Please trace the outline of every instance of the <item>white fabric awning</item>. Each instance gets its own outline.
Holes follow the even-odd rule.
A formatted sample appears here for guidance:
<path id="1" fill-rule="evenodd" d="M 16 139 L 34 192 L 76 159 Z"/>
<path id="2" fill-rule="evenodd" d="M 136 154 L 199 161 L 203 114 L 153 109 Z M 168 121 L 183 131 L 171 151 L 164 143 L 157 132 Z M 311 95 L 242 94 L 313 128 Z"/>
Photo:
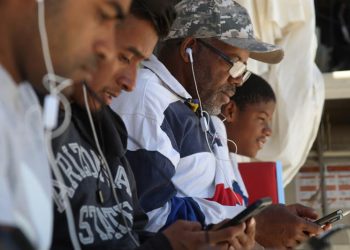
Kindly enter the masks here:
<path id="1" fill-rule="evenodd" d="M 284 185 L 288 185 L 305 161 L 309 151 L 316 137 L 322 113 L 325 96 L 325 91 L 323 78 L 314 61 L 317 44 L 315 32 L 315 9 L 313 0 L 236 0 L 247 8 L 251 16 L 257 37 L 266 42 L 277 44 L 285 49 L 285 57 L 279 65 L 265 65 L 250 59 L 247 66 L 254 72 L 263 76 L 272 86 L 276 94 L 277 104 L 272 126 L 273 134 L 263 150 L 259 152 L 257 158 L 262 161 L 279 160 L 283 163 L 283 173 Z"/>

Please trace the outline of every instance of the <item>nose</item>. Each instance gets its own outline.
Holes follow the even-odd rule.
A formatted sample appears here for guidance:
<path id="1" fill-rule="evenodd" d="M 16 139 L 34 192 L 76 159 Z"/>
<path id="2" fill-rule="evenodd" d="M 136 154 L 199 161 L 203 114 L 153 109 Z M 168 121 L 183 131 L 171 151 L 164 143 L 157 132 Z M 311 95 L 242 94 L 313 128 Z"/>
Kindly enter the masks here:
<path id="1" fill-rule="evenodd" d="M 135 88 L 136 82 L 137 68 L 138 68 L 136 64 L 130 64 L 130 65 L 127 69 L 123 70 L 122 75 L 118 76 L 116 80 L 117 84 L 124 90 L 129 92 L 133 90 Z"/>
<path id="2" fill-rule="evenodd" d="M 270 123 L 266 123 L 266 125 L 263 132 L 265 136 L 270 137 L 272 134 L 271 124 Z"/>
<path id="3" fill-rule="evenodd" d="M 239 87 L 243 85 L 243 77 L 242 75 L 238 77 L 234 78 L 230 75 L 229 78 L 228 82 L 232 85 L 237 86 L 235 87 Z"/>

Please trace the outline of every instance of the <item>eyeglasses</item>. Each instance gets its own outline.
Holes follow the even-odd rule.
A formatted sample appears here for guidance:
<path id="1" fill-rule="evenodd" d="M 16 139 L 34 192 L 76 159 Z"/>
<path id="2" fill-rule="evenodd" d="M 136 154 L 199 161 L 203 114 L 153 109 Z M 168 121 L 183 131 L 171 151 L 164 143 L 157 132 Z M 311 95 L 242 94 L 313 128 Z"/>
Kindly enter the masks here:
<path id="1" fill-rule="evenodd" d="M 244 85 L 242 84 L 250 77 L 251 73 L 251 72 L 247 70 L 247 68 L 246 64 L 245 64 L 240 61 L 236 61 L 234 60 L 228 56 L 223 52 L 212 45 L 208 43 L 201 39 L 197 39 L 198 41 L 208 48 L 213 52 L 219 56 L 227 63 L 231 66 L 229 73 L 230 74 L 232 78 L 236 78 L 242 76 L 242 81 L 240 85 Z"/>

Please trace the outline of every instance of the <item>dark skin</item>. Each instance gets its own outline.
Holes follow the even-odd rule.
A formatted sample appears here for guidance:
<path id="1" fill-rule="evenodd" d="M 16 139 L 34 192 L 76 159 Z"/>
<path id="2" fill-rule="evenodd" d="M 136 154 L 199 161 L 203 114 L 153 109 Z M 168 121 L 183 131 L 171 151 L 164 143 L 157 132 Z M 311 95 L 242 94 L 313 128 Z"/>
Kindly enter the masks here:
<path id="1" fill-rule="evenodd" d="M 89 79 L 96 68 L 97 62 L 102 58 L 114 57 L 114 27 L 128 11 L 131 0 L 93 0 L 89 1 L 81 0 L 45 0 L 46 24 L 51 55 L 55 72 L 59 75 L 77 80 Z M 24 1 L 18 0 L 2 0 L 0 4 L 0 63 L 11 76 L 17 84 L 24 81 L 29 81 L 38 91 L 47 92 L 42 84 L 42 79 L 46 72 L 44 64 L 38 26 L 37 2 L 33 0 Z M 0 226 L 0 231 L 14 231 L 14 227 Z"/>
<path id="2" fill-rule="evenodd" d="M 239 108 L 234 101 L 231 100 L 230 102 L 222 107 L 222 113 L 226 119 L 225 123 L 227 135 L 227 137 L 235 142 L 237 146 L 237 153 L 249 157 L 254 158 L 258 152 L 266 142 L 268 137 L 272 135 L 271 126 L 272 116 L 275 109 L 275 102 L 273 101 L 254 103 L 247 103 L 243 109 Z M 230 152 L 235 152 L 236 148 L 230 143 L 228 144 Z"/>
<path id="3" fill-rule="evenodd" d="M 93 79 L 89 84 L 90 89 L 98 96 L 99 100 L 93 97 L 89 98 L 89 105 L 91 109 L 95 111 L 101 108 L 102 105 L 108 105 L 111 101 L 111 97 L 117 97 L 122 90 L 127 91 L 132 91 L 135 86 L 137 68 L 140 62 L 151 55 L 158 39 L 156 32 L 152 24 L 148 21 L 129 15 L 126 19 L 123 24 L 116 27 L 116 57 L 112 63 L 103 60 L 99 64 L 97 72 L 93 75 Z M 236 250 L 243 249 L 250 249 L 254 243 L 255 229 L 255 221 L 253 220 L 246 224 L 242 224 L 236 227 L 232 227 L 221 230 L 208 232 L 209 238 L 209 242 L 206 241 L 205 233 L 199 223 L 186 221 L 177 221 L 163 232 L 174 249 L 200 249 L 213 247 L 213 249 L 228 249 L 229 245 L 234 246 Z M 79 105 L 84 106 L 84 101 L 82 91 L 76 87 L 72 97 Z"/>
<path id="4" fill-rule="evenodd" d="M 208 243 L 206 239 L 206 232 L 201 230 L 202 226 L 197 222 L 192 222 L 179 220 L 163 232 L 167 237 L 171 243 L 172 247 L 177 250 L 196 249 L 211 249 L 222 250 L 226 249 L 245 250 L 252 249 L 255 244 L 254 238 L 255 234 L 255 220 L 252 219 L 247 222 L 234 227 L 229 227 L 219 230 L 214 230 L 227 221 L 225 221 L 215 226 L 212 231 L 208 231 Z"/>
<path id="5" fill-rule="evenodd" d="M 193 37 L 188 37 L 182 41 L 180 45 L 173 45 L 171 44 L 163 47 L 160 51 L 159 58 L 172 74 L 184 87 L 193 98 L 198 98 L 196 92 L 189 59 L 188 54 L 185 52 L 188 47 L 192 48 L 194 63 L 194 69 L 197 81 L 198 89 L 202 102 L 203 108 L 211 114 L 219 114 L 221 106 L 229 102 L 229 98 L 235 93 L 235 87 L 240 85 L 243 77 L 232 78 L 229 73 L 230 66 L 216 54 L 205 47 Z M 247 50 L 236 48 L 216 39 L 212 38 L 206 40 L 212 45 L 221 50 L 227 55 L 232 58 L 236 58 L 244 63 L 248 60 L 249 54 Z"/>
<path id="6" fill-rule="evenodd" d="M 113 72 L 113 65 L 107 62 L 113 61 L 115 57 L 114 49 L 114 31 L 116 18 L 116 14 L 112 4 L 106 1 L 98 0 L 85 2 L 85 7 L 77 4 L 80 0 L 67 1 L 66 4 L 69 2 L 70 11 L 74 11 L 75 15 L 69 15 L 73 12 L 66 11 L 60 18 L 53 18 L 49 20 L 47 26 L 51 27 L 55 26 L 57 34 L 49 34 L 52 29 L 48 29 L 51 50 L 53 48 L 53 61 L 57 74 L 67 77 L 70 77 L 77 81 L 85 80 L 90 81 L 97 69 L 97 65 L 103 65 L 108 72 Z M 45 69 L 42 61 L 37 29 L 36 16 L 28 10 L 34 10 L 36 7 L 35 2 L 27 2 L 25 7 L 23 2 L 19 7 L 20 1 L 11 0 L 10 4 L 12 8 L 8 17 L 20 16 L 21 20 L 3 19 L 11 20 L 11 24 L 18 28 L 14 41 L 8 41 L 3 38 L 0 47 L 2 64 L 10 73 L 17 82 L 24 80 L 28 80 L 36 84 L 37 89 L 44 91 L 41 84 L 41 79 L 45 73 Z M 210 241 L 206 243 L 205 232 L 201 231 L 192 235 L 188 241 L 183 240 L 194 231 L 200 229 L 200 225 L 190 222 L 182 222 L 180 221 L 175 223 L 173 227 L 164 232 L 177 249 L 186 248 L 200 248 L 209 244 L 213 246 L 223 242 L 228 242 L 232 245 L 236 246 L 247 246 L 245 236 L 235 238 L 243 233 L 245 225 L 210 233 Z M 94 9 L 84 9 L 91 6 L 91 2 L 95 4 L 102 2 L 103 4 L 96 12 L 96 18 L 87 23 L 87 17 Z M 131 46 L 125 49 L 138 58 L 143 58 L 149 53 L 139 50 L 132 50 Z M 83 34 L 80 25 L 75 26 L 68 20 L 84 20 L 87 28 Z M 118 79 L 125 90 L 131 90 L 133 80 Z M 32 15 L 14 15 L 14 10 L 22 9 L 27 11 Z M 67 43 L 72 42 L 70 38 L 78 39 L 72 47 L 67 48 Z M 255 232 L 255 223 L 248 226 L 250 232 Z M 7 30 L 10 25 L 2 25 L 0 31 Z M 227 249 L 227 243 L 224 243 L 220 249 Z M 77 30 L 67 30 L 67 27 L 76 27 Z M 32 62 L 32 58 L 38 58 L 37 64 Z M 100 20 L 99 12 L 103 13 L 104 17 Z M 48 17 L 55 13 L 48 10 Z M 123 0 L 122 2 L 126 4 L 131 2 Z M 26 28 L 28 24 L 32 24 L 30 28 Z M 64 31 L 65 37 L 59 33 Z M 93 30 L 99 32 L 88 33 Z M 14 45 L 15 40 L 19 45 Z M 114 93 L 119 93 L 117 88 Z M 20 56 L 14 56 L 17 52 Z M 83 15 L 80 19 L 78 14 Z M 33 49 L 28 51 L 28 47 Z M 136 64 L 133 63 L 133 69 Z M 91 48 L 86 46 L 92 45 Z"/>
<path id="7" fill-rule="evenodd" d="M 330 224 L 323 228 L 310 221 L 318 218 L 318 214 L 311 208 L 298 204 L 294 204 L 286 206 L 275 204 L 276 205 L 271 205 L 256 216 L 257 226 L 256 240 L 265 247 L 273 247 L 279 249 L 291 249 L 303 242 L 309 239 L 310 235 L 317 235 L 330 228 Z"/>
<path id="8" fill-rule="evenodd" d="M 130 0 L 95 0 L 91 1 L 87 4 L 82 0 L 65 0 L 61 1 L 47 0 L 45 3 L 45 9 L 47 18 L 46 23 L 50 50 L 53 63 L 56 74 L 76 80 L 90 79 L 92 73 L 96 70 L 96 66 L 99 59 L 114 56 L 114 27 L 126 13 L 130 4 Z M 35 85 L 37 89 L 44 91 L 42 84 L 42 79 L 46 71 L 43 60 L 38 26 L 37 9 L 37 4 L 35 0 L 28 1 L 12 0 L 3 2 L 0 12 L 1 17 L 0 28 L 1 39 L 0 44 L 0 58 L 2 66 L 7 70 L 17 83 L 26 80 Z"/>
<path id="9" fill-rule="evenodd" d="M 312 208 L 306 207 L 299 204 L 287 205 L 289 206 L 277 205 L 271 205 L 255 217 L 257 222 L 256 241 L 265 247 L 271 247 L 279 249 L 290 249 L 309 239 L 309 235 L 314 235 L 322 232 L 321 227 L 310 221 L 317 219 L 318 215 Z M 271 135 L 271 129 L 269 126 L 275 107 L 275 101 L 256 103 L 247 103 L 243 109 L 240 108 L 233 101 L 222 107 L 222 113 L 226 118 L 225 124 L 228 138 L 234 140 L 237 145 L 237 153 L 250 157 L 255 157 L 258 151 L 261 147 L 263 138 Z M 229 147 L 230 152 L 235 152 L 235 147 Z M 325 231 L 330 227 L 326 226 Z"/>
<path id="10" fill-rule="evenodd" d="M 206 103 L 210 110 L 217 111 L 211 113 L 218 114 L 221 112 L 221 106 L 229 102 L 229 97 L 218 93 L 217 90 L 226 85 L 237 86 L 241 85 L 241 79 L 234 79 L 228 74 L 229 66 L 215 54 L 208 50 L 203 48 L 200 43 L 190 37 L 183 40 L 179 46 L 166 46 L 161 49 L 159 58 L 172 74 L 185 88 L 193 97 L 197 97 L 194 86 L 189 58 L 185 51 L 187 47 L 191 47 L 193 51 L 194 65 L 199 92 L 202 99 L 203 107 Z M 312 208 L 304 208 L 300 205 L 292 205 L 287 207 L 281 207 L 266 209 L 265 215 L 257 216 L 257 235 L 256 240 L 263 245 L 279 247 L 287 247 L 294 246 L 300 241 L 306 239 L 301 236 L 303 232 L 302 229 L 310 234 L 317 234 L 322 231 L 319 226 L 304 219 L 302 217 L 313 219 L 317 216 Z M 249 54 L 247 51 L 237 49 L 214 39 L 210 39 L 209 42 L 233 58 L 236 57 L 244 63 L 248 60 Z M 284 223 L 279 224 L 273 223 L 273 228 L 271 229 L 276 231 L 283 230 L 287 232 L 280 237 L 276 237 L 276 234 L 269 234 L 270 222 L 274 221 L 276 214 L 280 215 L 281 221 L 294 221 L 292 228 Z M 267 213 L 274 208 L 274 213 Z"/>
<path id="11" fill-rule="evenodd" d="M 101 105 L 109 105 L 111 102 L 113 97 L 117 97 L 123 90 L 129 92 L 134 89 L 136 81 L 137 70 L 140 63 L 151 55 L 158 40 L 158 36 L 152 23 L 146 20 L 140 19 L 130 14 L 124 21 L 124 22 L 117 26 L 115 31 L 116 45 L 116 56 L 111 61 L 105 60 L 101 60 L 98 66 L 98 70 L 93 74 L 92 81 L 87 83 L 92 91 L 98 96 L 98 100 L 91 96 L 88 101 L 91 109 L 95 111 L 101 108 Z M 82 85 L 76 85 L 72 95 L 72 99 L 81 106 L 85 106 L 83 94 Z M 134 35 L 138 33 L 138 37 Z"/>
<path id="12" fill-rule="evenodd" d="M 9 73 L 14 79 L 17 83 L 24 80 L 24 75 L 20 66 L 21 57 L 17 51 L 18 47 L 12 36 L 16 36 L 16 33 L 21 33 L 25 34 L 25 19 L 28 22 L 33 22 L 33 13 L 23 11 L 23 15 L 14 15 L 15 9 L 26 8 L 33 8 L 33 3 L 28 2 L 22 3 L 26 6 L 20 6 L 20 1 L 2 1 L 1 4 L 0 12 L 2 19 L 0 23 L 0 32 L 1 36 L 0 47 L 0 58 L 1 64 Z M 16 26 L 16 31 L 12 28 Z"/>
<path id="13" fill-rule="evenodd" d="M 193 97 L 197 97 L 194 85 L 189 58 L 185 51 L 187 47 L 191 47 L 193 51 L 194 65 L 199 92 L 203 105 L 214 96 L 219 96 L 215 101 L 214 106 L 220 108 L 224 103 L 229 101 L 229 97 L 235 93 L 232 91 L 226 94 L 217 93 L 217 89 L 227 86 L 234 89 L 237 86 L 241 84 L 241 76 L 234 79 L 229 75 L 230 66 L 219 57 L 204 47 L 195 38 L 189 37 L 181 41 L 181 44 L 168 43 L 161 48 L 159 58 L 171 73 L 184 87 Z M 237 249 L 250 249 L 254 246 L 255 226 L 255 221 L 251 220 L 243 225 L 216 231 L 215 230 L 219 225 L 215 226 L 213 231 L 209 231 L 210 245 L 216 249 L 227 249 L 230 245 Z M 187 233 L 182 240 L 173 245 L 176 249 L 197 249 L 204 246 L 205 232 L 201 231 L 201 226 L 198 224 L 188 225 L 177 222 L 177 227 L 184 227 L 180 230 L 198 231 L 196 233 L 190 234 Z M 231 57 L 239 57 L 243 62 L 247 61 L 249 55 L 248 51 L 232 47 L 220 41 L 213 39 L 209 39 L 212 44 L 222 50 Z M 168 237 L 167 233 L 173 232 L 171 227 L 164 232 Z M 229 232 L 225 231 L 228 229 L 232 231 Z M 204 75 L 200 72 L 206 72 Z M 242 226 L 245 226 L 242 232 Z"/>

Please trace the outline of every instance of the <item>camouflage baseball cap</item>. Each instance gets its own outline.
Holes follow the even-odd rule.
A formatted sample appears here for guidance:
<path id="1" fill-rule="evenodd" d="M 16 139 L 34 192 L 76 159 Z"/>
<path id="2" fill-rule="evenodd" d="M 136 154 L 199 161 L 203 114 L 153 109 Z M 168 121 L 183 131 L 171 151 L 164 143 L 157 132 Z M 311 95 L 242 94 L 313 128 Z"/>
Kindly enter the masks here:
<path id="1" fill-rule="evenodd" d="M 279 63 L 285 55 L 281 47 L 259 41 L 254 36 L 253 25 L 246 9 L 232 0 L 183 0 L 176 5 L 177 17 L 171 29 L 169 34 L 165 40 L 169 39 L 182 38 L 192 36 L 198 38 L 216 38 L 232 46 L 248 50 L 251 58 L 260 61 L 267 63 Z"/>

